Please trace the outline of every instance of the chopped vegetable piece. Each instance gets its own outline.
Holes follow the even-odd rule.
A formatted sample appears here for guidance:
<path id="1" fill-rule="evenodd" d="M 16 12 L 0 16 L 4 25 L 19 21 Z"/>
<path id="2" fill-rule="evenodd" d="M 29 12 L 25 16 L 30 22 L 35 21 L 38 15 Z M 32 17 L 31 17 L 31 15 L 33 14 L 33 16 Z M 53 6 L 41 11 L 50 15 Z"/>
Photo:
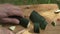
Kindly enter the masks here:
<path id="1" fill-rule="evenodd" d="M 54 26 L 57 24 L 54 22 L 50 23 Z"/>
<path id="2" fill-rule="evenodd" d="M 34 32 L 36 33 L 40 33 L 40 31 L 39 28 L 40 30 L 39 26 L 40 28 L 39 23 L 35 22 L 34 25 Z"/>
<path id="3" fill-rule="evenodd" d="M 25 18 L 22 18 L 20 21 L 20 25 L 21 25 L 26 28 L 27 28 L 28 24 L 29 24 L 29 20 Z"/>
<path id="4" fill-rule="evenodd" d="M 47 23 L 44 17 L 39 14 L 35 11 L 33 11 L 30 16 L 30 20 L 34 23 L 36 22 L 40 24 L 40 28 L 44 30 L 46 27 Z"/>
<path id="5" fill-rule="evenodd" d="M 14 29 L 15 31 L 16 26 L 10 26 L 9 29 L 13 31 Z"/>
<path id="6" fill-rule="evenodd" d="M 21 22 L 18 24 L 24 27 L 27 28 L 27 26 L 29 22 L 29 20 L 25 18 L 23 18 L 19 16 L 13 15 L 14 16 L 9 16 L 9 18 L 15 18 L 19 20 Z"/>

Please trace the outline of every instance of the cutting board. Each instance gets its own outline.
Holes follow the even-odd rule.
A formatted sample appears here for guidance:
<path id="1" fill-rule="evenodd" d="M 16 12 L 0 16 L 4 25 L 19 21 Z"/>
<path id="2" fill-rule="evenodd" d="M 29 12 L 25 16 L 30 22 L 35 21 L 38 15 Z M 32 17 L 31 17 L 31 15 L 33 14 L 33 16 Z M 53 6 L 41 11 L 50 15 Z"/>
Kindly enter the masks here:
<path id="1" fill-rule="evenodd" d="M 55 12 L 55 11 L 59 9 L 57 5 L 58 4 L 38 4 L 36 5 L 21 5 L 19 6 L 23 12 L 24 13 L 24 17 L 28 19 L 29 19 L 29 17 L 32 11 L 34 10 L 44 17 L 48 23 L 48 25 L 47 25 L 45 30 L 40 30 L 40 34 L 60 34 L 60 26 L 57 24 L 55 27 L 51 25 L 51 23 L 55 18 L 60 17 L 53 13 Z M 19 25 L 15 25 L 16 27 L 14 31 L 12 32 L 18 33 L 20 33 L 18 32 L 25 29 L 27 31 L 22 32 L 25 34 L 33 34 L 33 25 L 31 21 L 28 22 L 30 22 L 30 26 L 27 28 L 25 28 Z M 10 26 L 5 26 L 8 27 Z M 60 15 L 59 13 L 58 15 Z M 30 32 L 27 32 L 28 31 Z"/>

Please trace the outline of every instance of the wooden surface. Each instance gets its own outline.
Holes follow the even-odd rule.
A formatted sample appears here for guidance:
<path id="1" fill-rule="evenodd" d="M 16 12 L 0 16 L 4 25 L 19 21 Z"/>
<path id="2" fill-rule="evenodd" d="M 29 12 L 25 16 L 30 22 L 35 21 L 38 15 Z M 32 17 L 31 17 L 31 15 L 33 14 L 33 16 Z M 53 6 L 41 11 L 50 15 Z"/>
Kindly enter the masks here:
<path id="1" fill-rule="evenodd" d="M 60 14 L 58 14 L 56 15 L 56 14 L 54 14 L 54 11 L 58 10 L 58 6 L 56 4 L 23 5 L 23 6 L 19 6 L 22 10 L 24 13 L 25 18 L 29 19 L 29 17 L 31 13 L 33 10 L 35 10 L 44 17 L 46 18 L 46 21 L 48 22 L 48 24 L 45 30 L 40 30 L 40 34 L 60 34 L 60 26 L 59 27 L 60 23 L 57 23 L 57 25 L 55 27 L 51 25 L 51 23 L 54 19 L 56 20 L 57 18 L 60 18 Z M 30 26 L 28 28 L 24 28 L 22 26 L 16 25 L 16 29 L 13 32 L 18 33 L 20 31 L 24 29 L 26 29 L 26 31 L 24 32 L 24 34 L 32 34 L 32 31 L 33 31 L 33 25 L 32 22 L 30 21 Z M 28 32 L 27 31 L 30 31 L 30 33 Z M 58 16 L 57 16 L 58 15 Z M 56 18 L 56 19 L 55 18 Z M 59 24 L 59 25 L 58 25 Z"/>

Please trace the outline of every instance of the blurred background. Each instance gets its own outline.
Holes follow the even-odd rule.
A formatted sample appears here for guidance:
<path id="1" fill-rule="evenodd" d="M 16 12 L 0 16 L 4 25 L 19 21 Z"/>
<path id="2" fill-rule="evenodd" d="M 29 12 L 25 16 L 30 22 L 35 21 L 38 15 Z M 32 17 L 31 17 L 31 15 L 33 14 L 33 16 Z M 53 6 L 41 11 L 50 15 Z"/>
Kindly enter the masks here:
<path id="1" fill-rule="evenodd" d="M 60 0 L 0 0 L 0 3 L 9 3 L 17 5 L 21 5 L 30 4 L 45 4 L 54 3 L 58 3 L 59 5 L 60 1 Z"/>
<path id="2" fill-rule="evenodd" d="M 6 3 L 10 3 L 16 5 L 26 5 L 37 4 L 54 4 L 52 3 L 57 4 L 58 4 L 58 5 L 60 9 L 60 0 L 0 0 L 0 4 Z"/>

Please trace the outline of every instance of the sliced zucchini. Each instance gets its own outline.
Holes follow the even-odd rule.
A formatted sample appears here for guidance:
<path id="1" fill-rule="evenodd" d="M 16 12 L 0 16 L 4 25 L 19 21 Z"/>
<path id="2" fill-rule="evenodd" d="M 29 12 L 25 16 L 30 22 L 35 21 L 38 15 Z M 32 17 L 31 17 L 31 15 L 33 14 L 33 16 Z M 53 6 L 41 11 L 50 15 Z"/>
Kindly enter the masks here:
<path id="1" fill-rule="evenodd" d="M 53 27 L 54 26 L 57 24 L 54 22 L 51 23 Z"/>
<path id="2" fill-rule="evenodd" d="M 29 20 L 25 18 L 21 18 L 20 23 L 20 25 L 26 28 L 28 27 L 29 21 Z"/>
<path id="3" fill-rule="evenodd" d="M 21 22 L 18 24 L 24 27 L 27 28 L 27 26 L 29 22 L 29 20 L 25 18 L 23 18 L 19 16 L 13 15 L 14 16 L 9 16 L 9 18 L 15 18 L 19 20 Z"/>
<path id="4" fill-rule="evenodd" d="M 34 25 L 34 32 L 36 33 L 40 33 L 40 27 L 39 23 L 35 22 Z"/>
<path id="5" fill-rule="evenodd" d="M 42 21 L 44 22 L 40 23 L 40 27 L 42 30 L 46 30 L 45 29 L 47 25 L 47 22 L 46 21 Z"/>
<path id="6" fill-rule="evenodd" d="M 35 11 L 33 9 L 33 11 L 30 16 L 31 17 L 29 17 L 32 22 L 35 23 L 36 22 L 40 24 L 40 28 L 44 30 L 46 27 L 47 23 L 44 17 L 39 14 Z"/>

